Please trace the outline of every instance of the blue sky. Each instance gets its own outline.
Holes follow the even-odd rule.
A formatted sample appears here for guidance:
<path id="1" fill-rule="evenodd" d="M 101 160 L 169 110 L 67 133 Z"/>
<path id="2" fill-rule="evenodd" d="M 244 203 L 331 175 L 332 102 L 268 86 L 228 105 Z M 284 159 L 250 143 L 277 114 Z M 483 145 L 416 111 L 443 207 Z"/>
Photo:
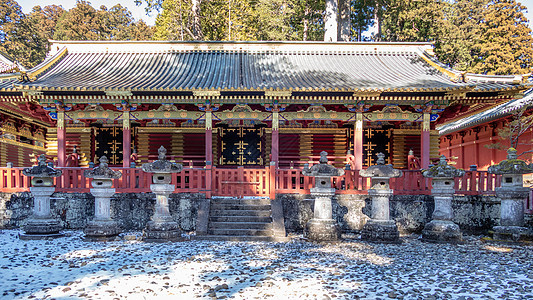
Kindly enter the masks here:
<path id="1" fill-rule="evenodd" d="M 157 12 L 151 13 L 151 16 L 147 16 L 144 9 L 146 5 L 141 6 L 137 6 L 134 4 L 134 0 L 123 0 L 119 1 L 99 0 L 89 0 L 89 1 L 93 7 L 98 8 L 102 5 L 104 5 L 109 8 L 119 3 L 123 6 L 128 8 L 132 12 L 133 16 L 136 20 L 143 19 L 147 24 L 151 25 L 155 25 L 155 19 Z M 23 9 L 24 12 L 26 13 L 31 11 L 32 7 L 37 6 L 44 6 L 52 4 L 60 5 L 64 8 L 68 10 L 75 6 L 77 0 L 16 0 Z"/>
<path id="2" fill-rule="evenodd" d="M 147 16 L 144 11 L 145 5 L 139 7 L 134 4 L 134 0 L 111 1 L 107 0 L 93 0 L 89 1 L 93 7 L 97 8 L 103 5 L 107 6 L 109 8 L 113 6 L 118 3 L 128 8 L 132 12 L 133 16 L 136 20 L 143 19 L 147 24 L 151 25 L 155 25 L 155 20 L 156 12 L 152 13 L 151 16 Z M 22 7 L 24 12 L 28 12 L 31 11 L 32 7 L 37 5 L 44 6 L 52 4 L 62 5 L 65 9 L 69 9 L 76 5 L 76 0 L 16 0 Z M 524 0 L 520 2 L 528 8 L 527 16 L 530 21 L 530 27 L 533 27 L 531 24 L 533 20 L 533 0 Z"/>

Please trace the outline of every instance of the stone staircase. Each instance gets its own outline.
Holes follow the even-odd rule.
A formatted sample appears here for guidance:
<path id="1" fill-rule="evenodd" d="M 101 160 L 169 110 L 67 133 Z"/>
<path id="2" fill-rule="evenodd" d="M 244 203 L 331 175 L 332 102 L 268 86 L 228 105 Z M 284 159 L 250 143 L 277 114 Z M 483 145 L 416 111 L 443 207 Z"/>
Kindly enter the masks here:
<path id="1" fill-rule="evenodd" d="M 203 240 L 245 241 L 280 241 L 287 238 L 275 234 L 271 201 L 267 198 L 214 198 L 210 200 L 207 230 L 205 235 L 197 235 L 194 239 Z"/>

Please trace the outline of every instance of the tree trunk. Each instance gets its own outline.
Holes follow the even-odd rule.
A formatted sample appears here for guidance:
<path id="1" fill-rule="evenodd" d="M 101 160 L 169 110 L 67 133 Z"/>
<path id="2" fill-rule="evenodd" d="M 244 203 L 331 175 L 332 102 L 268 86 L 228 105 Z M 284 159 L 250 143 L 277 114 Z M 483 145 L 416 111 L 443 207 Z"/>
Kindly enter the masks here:
<path id="1" fill-rule="evenodd" d="M 381 41 L 382 34 L 381 27 L 381 8 L 380 1 L 376 1 L 376 4 L 374 12 L 374 25 L 376 29 L 376 34 L 374 40 L 377 41 Z"/>
<path id="2" fill-rule="evenodd" d="M 203 39 L 203 34 L 201 29 L 200 18 L 200 5 L 202 0 L 192 0 L 192 9 L 191 7 L 193 19 L 192 27 L 193 39 L 195 40 L 199 40 Z"/>
<path id="3" fill-rule="evenodd" d="M 304 12 L 303 25 L 303 41 L 307 41 L 308 35 L 309 21 L 308 17 L 309 19 L 310 10 L 308 6 L 307 5 Z"/>
<path id="4" fill-rule="evenodd" d="M 324 41 L 329 42 L 337 42 L 337 20 L 338 4 L 338 0 L 326 0 L 325 18 L 324 22 L 325 28 Z"/>
<path id="5" fill-rule="evenodd" d="M 346 42 L 350 41 L 351 37 L 351 17 L 350 19 L 351 9 L 350 0 L 339 0 L 339 16 L 338 37 L 338 41 L 342 41 Z"/>

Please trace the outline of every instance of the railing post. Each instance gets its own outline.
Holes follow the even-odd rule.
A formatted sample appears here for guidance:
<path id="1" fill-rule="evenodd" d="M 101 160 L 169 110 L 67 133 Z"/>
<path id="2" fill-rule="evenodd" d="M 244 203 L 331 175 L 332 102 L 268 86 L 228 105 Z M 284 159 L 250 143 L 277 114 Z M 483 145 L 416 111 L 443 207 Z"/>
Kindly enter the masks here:
<path id="1" fill-rule="evenodd" d="M 205 174 L 205 182 L 206 198 L 209 199 L 212 197 L 212 162 L 210 161 L 206 161 Z"/>
<path id="2" fill-rule="evenodd" d="M 276 163 L 272 161 L 270 163 L 269 173 L 270 177 L 269 184 L 269 198 L 272 200 L 274 200 L 276 196 Z"/>

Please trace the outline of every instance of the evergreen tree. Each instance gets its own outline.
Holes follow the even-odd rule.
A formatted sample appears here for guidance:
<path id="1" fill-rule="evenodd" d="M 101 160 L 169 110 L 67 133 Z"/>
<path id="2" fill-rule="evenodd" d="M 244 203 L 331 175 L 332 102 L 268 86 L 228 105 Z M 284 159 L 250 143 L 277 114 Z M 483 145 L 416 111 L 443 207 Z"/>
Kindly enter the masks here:
<path id="1" fill-rule="evenodd" d="M 143 21 L 135 22 L 130 11 L 126 8 L 118 4 L 109 9 L 102 5 L 98 11 L 84 0 L 77 1 L 76 6 L 61 16 L 57 23 L 54 34 L 54 39 L 61 40 L 142 40 L 151 39 L 153 34 L 152 29 L 146 25 Z"/>
<path id="2" fill-rule="evenodd" d="M 130 11 L 126 8 L 122 7 L 119 3 L 108 10 L 105 6 L 101 6 L 98 12 L 100 23 L 99 25 L 101 29 L 100 35 L 100 39 L 109 40 L 148 40 L 152 38 L 152 29 L 149 27 L 142 21 L 135 22 Z"/>
<path id="3" fill-rule="evenodd" d="M 373 11 L 375 6 L 373 0 L 353 0 L 351 3 L 352 10 L 351 11 L 351 35 L 355 41 L 363 41 L 363 32 L 367 31 L 373 23 L 374 19 Z"/>
<path id="4" fill-rule="evenodd" d="M 39 6 L 35 6 L 32 10 L 28 17 L 35 20 L 36 23 L 38 23 L 38 28 L 41 33 L 45 35 L 47 39 L 53 39 L 56 25 L 60 17 L 66 12 L 62 6 L 54 5 L 49 5 L 42 8 Z"/>
<path id="5" fill-rule="evenodd" d="M 484 14 L 484 19 L 481 25 L 481 33 L 482 37 L 473 45 L 473 49 L 479 53 L 479 59 L 475 59 L 472 66 L 469 70 L 470 72 L 488 74 L 523 74 L 530 73 L 533 65 L 533 39 L 531 35 L 531 30 L 527 25 L 527 20 L 523 13 L 526 9 L 524 6 L 514 0 L 490 0 Z"/>
<path id="6" fill-rule="evenodd" d="M 200 29 L 198 34 L 194 34 L 195 18 L 192 0 L 164 0 L 162 3 L 161 12 L 156 21 L 155 32 L 155 39 L 164 40 L 192 40 L 200 38 L 206 40 L 315 40 L 323 38 L 323 28 L 322 17 L 323 7 L 317 7 L 325 1 L 295 0 L 201 0 L 199 11 Z"/>
<path id="7" fill-rule="evenodd" d="M 319 41 L 324 39 L 324 26 L 323 17 L 325 4 L 325 0 L 294 0 L 294 15 L 291 17 L 290 26 L 296 30 L 296 40 L 311 41 Z"/>
<path id="8" fill-rule="evenodd" d="M 435 51 L 440 61 L 457 70 L 466 71 L 470 69 L 476 59 L 480 59 L 481 55 L 473 46 L 482 39 L 481 25 L 484 19 L 484 12 L 487 6 L 488 0 L 458 0 L 452 5 L 447 7 L 445 11 L 445 17 L 449 22 L 443 22 L 442 33 L 439 39 L 436 40 Z"/>
<path id="9" fill-rule="evenodd" d="M 382 26 L 382 39 L 388 41 L 402 41 L 406 42 L 435 41 L 440 37 L 440 31 L 445 25 L 444 10 L 449 5 L 448 2 L 432 0 L 390 0 L 383 15 Z"/>
<path id="10" fill-rule="evenodd" d="M 39 29 L 39 25 L 37 21 L 29 18 L 23 13 L 21 8 L 15 0 L 5 0 L 0 3 L 0 50 L 6 53 L 12 57 L 17 61 L 26 67 L 30 67 L 34 66 L 44 59 L 46 54 L 48 44 L 46 38 Z"/>
<path id="11" fill-rule="evenodd" d="M 99 40 L 101 36 L 101 30 L 99 16 L 95 8 L 92 7 L 88 1 L 81 0 L 77 2 L 75 7 L 70 10 L 59 19 L 54 35 L 54 39 L 59 40 Z"/>

